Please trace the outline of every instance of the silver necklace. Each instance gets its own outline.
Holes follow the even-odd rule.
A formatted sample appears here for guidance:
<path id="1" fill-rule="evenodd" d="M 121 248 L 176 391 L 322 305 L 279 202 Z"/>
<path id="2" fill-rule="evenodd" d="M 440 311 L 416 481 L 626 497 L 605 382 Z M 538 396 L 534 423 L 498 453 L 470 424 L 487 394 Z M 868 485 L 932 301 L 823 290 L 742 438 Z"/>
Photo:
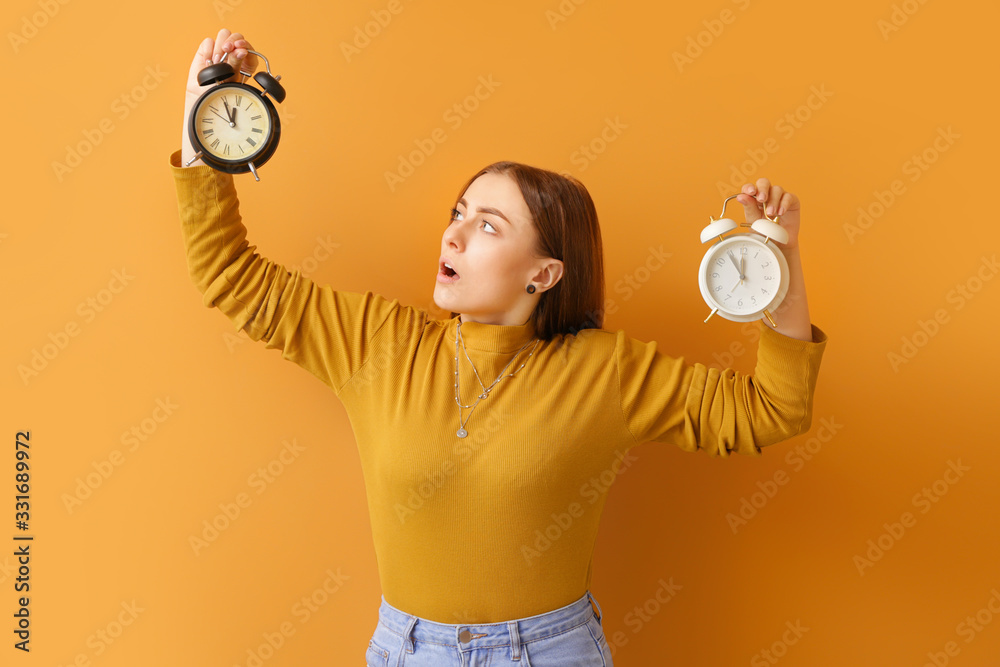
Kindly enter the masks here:
<path id="1" fill-rule="evenodd" d="M 460 409 L 460 426 L 457 432 L 458 437 L 463 438 L 467 437 L 468 432 L 464 427 L 471 415 L 472 410 L 463 422 L 462 415 L 462 409 L 472 407 L 473 411 L 480 401 L 488 397 L 489 393 L 498 382 L 505 377 L 511 377 L 519 371 L 527 362 L 533 354 L 540 339 L 535 338 L 535 344 L 525 361 L 513 372 L 505 375 L 505 371 L 517 357 L 532 341 L 528 341 L 520 348 L 489 387 L 485 387 L 464 345 L 464 338 L 461 333 L 461 320 L 458 320 L 457 325 L 455 363 L 455 400 Z M 470 406 L 460 404 L 459 393 L 458 348 L 460 338 L 462 342 L 462 348 L 483 391 L 478 396 L 476 402 Z"/>

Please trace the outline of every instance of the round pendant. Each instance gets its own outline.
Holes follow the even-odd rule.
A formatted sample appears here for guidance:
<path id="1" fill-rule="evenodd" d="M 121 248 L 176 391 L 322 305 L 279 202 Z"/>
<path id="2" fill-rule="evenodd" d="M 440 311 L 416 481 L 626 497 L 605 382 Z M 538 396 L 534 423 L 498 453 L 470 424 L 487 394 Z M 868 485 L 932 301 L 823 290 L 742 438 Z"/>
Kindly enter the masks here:
<path id="1" fill-rule="evenodd" d="M 460 428 L 457 432 L 458 437 L 463 438 L 465 438 L 468 434 L 468 433 L 464 428 Z"/>

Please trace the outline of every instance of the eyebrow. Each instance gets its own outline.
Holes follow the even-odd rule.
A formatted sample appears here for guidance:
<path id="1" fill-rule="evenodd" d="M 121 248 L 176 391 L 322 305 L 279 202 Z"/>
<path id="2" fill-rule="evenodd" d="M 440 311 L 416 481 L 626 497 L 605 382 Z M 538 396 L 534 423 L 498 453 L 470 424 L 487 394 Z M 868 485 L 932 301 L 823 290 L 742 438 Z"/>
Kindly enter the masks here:
<path id="1" fill-rule="evenodd" d="M 491 207 L 478 207 L 477 211 L 482 213 L 493 214 L 503 219 L 509 225 L 514 226 L 511 222 L 502 212 L 495 208 Z M 468 208 L 468 203 L 463 196 L 457 202 Z"/>

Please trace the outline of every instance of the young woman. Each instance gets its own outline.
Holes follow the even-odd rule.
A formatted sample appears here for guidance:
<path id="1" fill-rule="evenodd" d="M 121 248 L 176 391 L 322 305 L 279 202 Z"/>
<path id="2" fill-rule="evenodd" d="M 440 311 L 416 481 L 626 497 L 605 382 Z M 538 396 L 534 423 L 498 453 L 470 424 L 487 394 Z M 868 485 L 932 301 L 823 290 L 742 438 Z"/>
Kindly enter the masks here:
<path id="1" fill-rule="evenodd" d="M 499 162 L 478 172 L 460 189 L 442 238 L 434 289 L 434 303 L 452 313 L 450 320 L 432 320 L 425 311 L 373 293 L 338 292 L 260 256 L 247 241 L 232 177 L 198 162 L 182 167 L 194 154 L 184 129 L 181 149 L 170 156 L 190 273 L 207 306 L 219 308 L 240 329 L 315 375 L 332 389 L 348 411 L 360 452 L 383 593 L 378 622 L 366 653 L 367 665 L 448 666 L 518 664 L 535 667 L 613 664 L 597 602 L 589 592 L 593 549 L 609 484 L 632 462 L 628 449 L 649 440 L 719 456 L 761 454 L 760 448 L 809 430 L 812 399 L 827 335 L 810 323 L 798 251 L 799 199 L 763 178 L 745 186 L 739 198 L 750 221 L 761 217 L 763 205 L 784 216 L 791 284 L 776 330 L 761 322 L 757 366 L 753 376 L 692 365 L 659 353 L 655 345 L 602 329 L 604 291 L 601 239 L 595 207 L 584 185 L 573 178 L 519 163 Z M 256 60 L 246 39 L 225 29 L 201 44 L 189 70 L 185 119 L 201 91 L 195 76 L 207 64 L 226 58 L 237 70 L 255 71 Z"/>

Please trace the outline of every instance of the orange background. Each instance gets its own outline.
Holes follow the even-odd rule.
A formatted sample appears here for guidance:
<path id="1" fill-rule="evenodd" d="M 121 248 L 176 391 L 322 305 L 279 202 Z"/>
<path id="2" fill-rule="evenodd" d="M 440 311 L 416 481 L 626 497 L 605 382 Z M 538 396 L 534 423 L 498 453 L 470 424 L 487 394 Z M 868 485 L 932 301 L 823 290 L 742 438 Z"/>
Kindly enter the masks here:
<path id="1" fill-rule="evenodd" d="M 435 311 L 431 298 L 442 230 L 461 183 L 489 162 L 507 158 L 575 175 L 590 188 L 602 223 L 610 313 L 604 322 L 677 357 L 753 371 L 755 340 L 742 325 L 707 316 L 697 285 L 701 228 L 740 184 L 765 176 L 802 199 L 802 254 L 812 320 L 829 334 L 810 433 L 765 450 L 764 457 L 718 460 L 647 442 L 611 490 L 596 551 L 593 588 L 618 665 L 925 665 L 993 665 L 1000 650 L 1000 568 L 995 326 L 1000 285 L 992 265 L 1000 234 L 990 212 L 996 172 L 996 3 L 600 2 L 425 3 L 408 0 L 350 61 L 341 51 L 389 2 L 271 3 L 232 0 L 150 3 L 19 1 L 4 3 L 5 211 L 0 227 L 4 301 L 0 593 L 3 665 L 244 665 L 283 625 L 294 630 L 263 665 L 361 664 L 377 615 L 380 591 L 356 444 L 345 411 L 326 386 L 241 334 L 217 311 L 205 308 L 187 273 L 168 155 L 179 148 L 186 72 L 200 40 L 224 27 L 244 33 L 286 85 L 280 147 L 260 175 L 236 177 L 249 238 L 263 255 L 346 291 L 372 291 Z M 14 650 L 14 438 L 31 431 L 31 654 Z M 438 127 L 447 138 L 392 190 L 385 177 Z M 252 502 L 197 554 L 189 541 L 241 494 Z M 458 126 L 445 113 L 475 93 L 481 76 L 499 83 Z M 277 458 L 288 441 L 303 448 L 263 489 L 251 476 Z M 652 247 L 672 255 L 658 271 L 644 271 Z M 45 346 L 52 356 L 36 375 L 20 375 Z M 745 501 L 759 505 L 746 523 L 730 527 Z M 57 170 L 70 148 L 86 153 L 71 170 Z M 90 497 L 66 505 L 90 474 Z M 340 576 L 335 593 L 321 593 L 329 571 Z M 662 586 L 681 586 L 663 604 Z M 302 598 L 323 600 L 306 614 Z M 858 227 L 858 208 L 875 214 Z M 145 440 L 122 440 L 135 427 Z"/>

